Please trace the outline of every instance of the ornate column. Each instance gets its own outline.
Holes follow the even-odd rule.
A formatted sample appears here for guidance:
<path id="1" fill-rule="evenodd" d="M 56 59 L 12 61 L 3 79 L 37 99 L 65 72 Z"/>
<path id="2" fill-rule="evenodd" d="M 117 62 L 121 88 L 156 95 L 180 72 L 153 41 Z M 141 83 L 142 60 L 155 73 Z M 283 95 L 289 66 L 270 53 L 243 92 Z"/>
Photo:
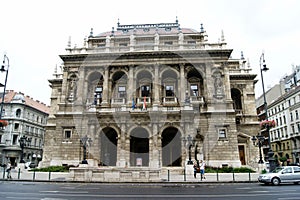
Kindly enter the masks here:
<path id="1" fill-rule="evenodd" d="M 150 138 L 149 139 L 149 158 L 149 162 L 150 160 L 149 166 L 152 168 L 160 168 L 160 153 L 161 155 L 160 147 L 158 143 L 158 127 L 157 123 L 154 123 L 152 127 L 152 134 Z"/>
<path id="2" fill-rule="evenodd" d="M 186 88 L 186 81 L 184 71 L 184 66 L 185 68 L 184 64 L 180 64 L 180 79 L 179 77 L 180 84 L 179 91 L 178 91 L 180 95 L 180 101 L 182 105 L 183 105 L 185 101 L 186 91 L 185 92 Z"/>
<path id="3" fill-rule="evenodd" d="M 109 66 L 105 67 L 104 72 L 103 90 L 103 93 L 102 106 L 108 106 L 108 102 L 109 86 L 109 67 L 107 67 Z"/>
<path id="4" fill-rule="evenodd" d="M 159 72 L 159 65 L 155 64 L 154 67 L 154 83 L 153 85 L 154 95 L 153 110 L 156 106 L 156 109 L 160 103 L 159 97 L 160 87 Z"/>
<path id="5" fill-rule="evenodd" d="M 118 157 L 117 155 L 119 163 L 118 166 L 121 167 L 127 167 L 126 158 L 127 157 L 126 154 L 126 146 L 125 141 L 126 143 L 126 135 L 125 137 L 126 130 L 125 132 L 126 128 L 126 125 L 124 124 L 121 125 L 120 133 L 118 139 L 118 151 L 117 149 Z"/>
<path id="6" fill-rule="evenodd" d="M 128 85 L 127 100 L 127 104 L 130 106 L 132 106 L 132 98 L 135 98 L 134 89 L 135 89 L 134 84 L 134 79 L 133 70 L 134 66 L 132 64 L 130 67 L 129 65 L 128 80 Z"/>

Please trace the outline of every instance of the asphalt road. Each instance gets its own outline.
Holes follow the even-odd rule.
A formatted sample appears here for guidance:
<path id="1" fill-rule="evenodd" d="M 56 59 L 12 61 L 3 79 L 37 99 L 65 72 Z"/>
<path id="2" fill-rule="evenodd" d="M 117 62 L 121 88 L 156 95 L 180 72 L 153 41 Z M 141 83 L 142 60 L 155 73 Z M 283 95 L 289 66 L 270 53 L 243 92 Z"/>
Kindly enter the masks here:
<path id="1" fill-rule="evenodd" d="M 207 184 L 199 183 L 201 184 L 134 184 L 130 183 L 126 184 L 112 184 L 90 183 L 66 183 L 32 182 L 2 181 L 0 184 L 0 199 L 3 200 L 9 199 L 36 200 L 92 200 L 96 199 L 123 200 L 141 199 L 145 200 L 152 199 L 161 199 L 165 200 L 172 199 L 214 199 L 218 200 L 222 199 L 239 200 L 253 200 L 268 199 L 291 200 L 300 199 L 300 185 L 265 186 L 258 183 L 241 183 Z"/>

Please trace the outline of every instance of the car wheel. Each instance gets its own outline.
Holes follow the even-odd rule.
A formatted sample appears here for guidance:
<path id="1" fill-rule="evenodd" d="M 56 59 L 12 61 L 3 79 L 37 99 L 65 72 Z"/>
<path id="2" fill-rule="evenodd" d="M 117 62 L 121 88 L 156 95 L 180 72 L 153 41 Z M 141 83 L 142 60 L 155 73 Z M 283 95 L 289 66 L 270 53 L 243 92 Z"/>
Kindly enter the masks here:
<path id="1" fill-rule="evenodd" d="M 272 184 L 276 186 L 280 184 L 280 182 L 279 178 L 273 178 L 272 180 Z"/>

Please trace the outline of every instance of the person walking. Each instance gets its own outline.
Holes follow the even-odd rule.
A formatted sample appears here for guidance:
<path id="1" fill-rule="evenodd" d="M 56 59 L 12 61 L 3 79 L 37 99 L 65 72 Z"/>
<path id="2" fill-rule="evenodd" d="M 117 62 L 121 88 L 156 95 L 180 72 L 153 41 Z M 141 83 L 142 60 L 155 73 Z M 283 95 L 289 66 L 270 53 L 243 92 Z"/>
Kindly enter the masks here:
<path id="1" fill-rule="evenodd" d="M 7 174 L 7 179 L 12 179 L 11 174 L 11 164 L 12 163 L 8 162 L 6 168 L 7 166 L 6 170 Z"/>
<path id="2" fill-rule="evenodd" d="M 200 169 L 201 181 L 203 180 L 201 179 L 206 179 L 205 174 L 205 165 L 206 165 L 204 161 L 202 159 L 199 164 Z"/>

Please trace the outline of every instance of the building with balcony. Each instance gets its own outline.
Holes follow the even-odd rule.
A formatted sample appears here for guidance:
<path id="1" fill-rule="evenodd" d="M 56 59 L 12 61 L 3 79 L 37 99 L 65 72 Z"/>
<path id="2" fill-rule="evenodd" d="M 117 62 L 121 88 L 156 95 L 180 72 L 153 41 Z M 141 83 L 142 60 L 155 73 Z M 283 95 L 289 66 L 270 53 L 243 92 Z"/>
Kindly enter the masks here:
<path id="1" fill-rule="evenodd" d="M 208 42 L 206 31 L 202 25 L 199 30 L 188 28 L 182 28 L 176 19 L 176 23 L 142 24 L 122 25 L 118 23 L 116 29 L 95 35 L 92 29 L 88 38 L 84 40 L 83 47 L 71 47 L 71 41 L 67 46 L 65 54 L 59 56 L 63 61 L 62 72 L 55 71 L 54 78 L 49 80 L 52 90 L 50 115 L 46 129 L 45 144 L 42 166 L 57 165 L 69 165 L 78 166 L 84 158 L 83 143 L 81 139 L 86 136 L 89 140 L 86 149 L 88 164 L 94 166 L 96 170 L 119 170 L 129 169 L 156 170 L 160 171 L 165 169 L 182 170 L 191 161 L 204 159 L 211 166 L 247 166 L 256 167 L 258 156 L 258 149 L 252 145 L 251 137 L 259 131 L 259 125 L 256 113 L 254 87 L 256 82 L 255 77 L 243 56 L 239 59 L 232 59 L 231 54 L 233 50 L 226 47 L 225 39 L 222 32 L 220 41 L 213 43 Z"/>
<path id="2" fill-rule="evenodd" d="M 284 157 L 288 162 L 284 164 L 299 163 L 300 151 L 300 108 L 300 86 L 296 86 L 285 94 L 280 97 L 275 101 L 271 103 L 268 107 L 269 110 L 268 113 L 270 119 L 276 121 L 276 127 L 270 129 L 270 137 L 272 148 L 274 152 L 274 157 L 278 160 Z"/>
<path id="3" fill-rule="evenodd" d="M 1 119 L 8 122 L 8 126 L 1 126 L 0 131 L 0 142 L 1 164 L 6 164 L 9 160 L 13 166 L 17 166 L 20 162 L 22 158 L 26 162 L 31 162 L 37 166 L 38 162 L 42 159 L 45 129 L 49 112 L 49 107 L 43 103 L 37 100 L 33 100 L 32 98 L 21 93 L 10 90 L 6 91 L 3 106 L 2 116 Z M 20 143 L 21 138 L 25 139 L 24 140 L 24 145 L 22 150 Z"/>
<path id="4" fill-rule="evenodd" d="M 276 160 L 280 159 L 284 157 L 287 159 L 287 163 L 299 163 L 299 141 L 297 136 L 298 130 L 298 112 L 297 106 L 300 100 L 298 96 L 299 94 L 300 70 L 300 66 L 295 66 L 292 73 L 283 77 L 280 81 L 266 92 L 266 98 L 268 110 L 267 117 L 268 115 L 268 120 L 274 120 L 276 124 L 276 127 L 273 127 L 270 131 L 270 140 L 272 147 L 273 152 L 274 150 Z M 259 121 L 265 120 L 266 115 L 263 102 L 263 96 L 261 96 L 256 99 L 256 104 Z M 268 135 L 265 129 L 261 129 L 261 134 L 265 137 L 265 141 L 263 143 L 263 148 L 264 158 L 267 162 L 268 158 L 269 145 L 268 142 Z"/>

